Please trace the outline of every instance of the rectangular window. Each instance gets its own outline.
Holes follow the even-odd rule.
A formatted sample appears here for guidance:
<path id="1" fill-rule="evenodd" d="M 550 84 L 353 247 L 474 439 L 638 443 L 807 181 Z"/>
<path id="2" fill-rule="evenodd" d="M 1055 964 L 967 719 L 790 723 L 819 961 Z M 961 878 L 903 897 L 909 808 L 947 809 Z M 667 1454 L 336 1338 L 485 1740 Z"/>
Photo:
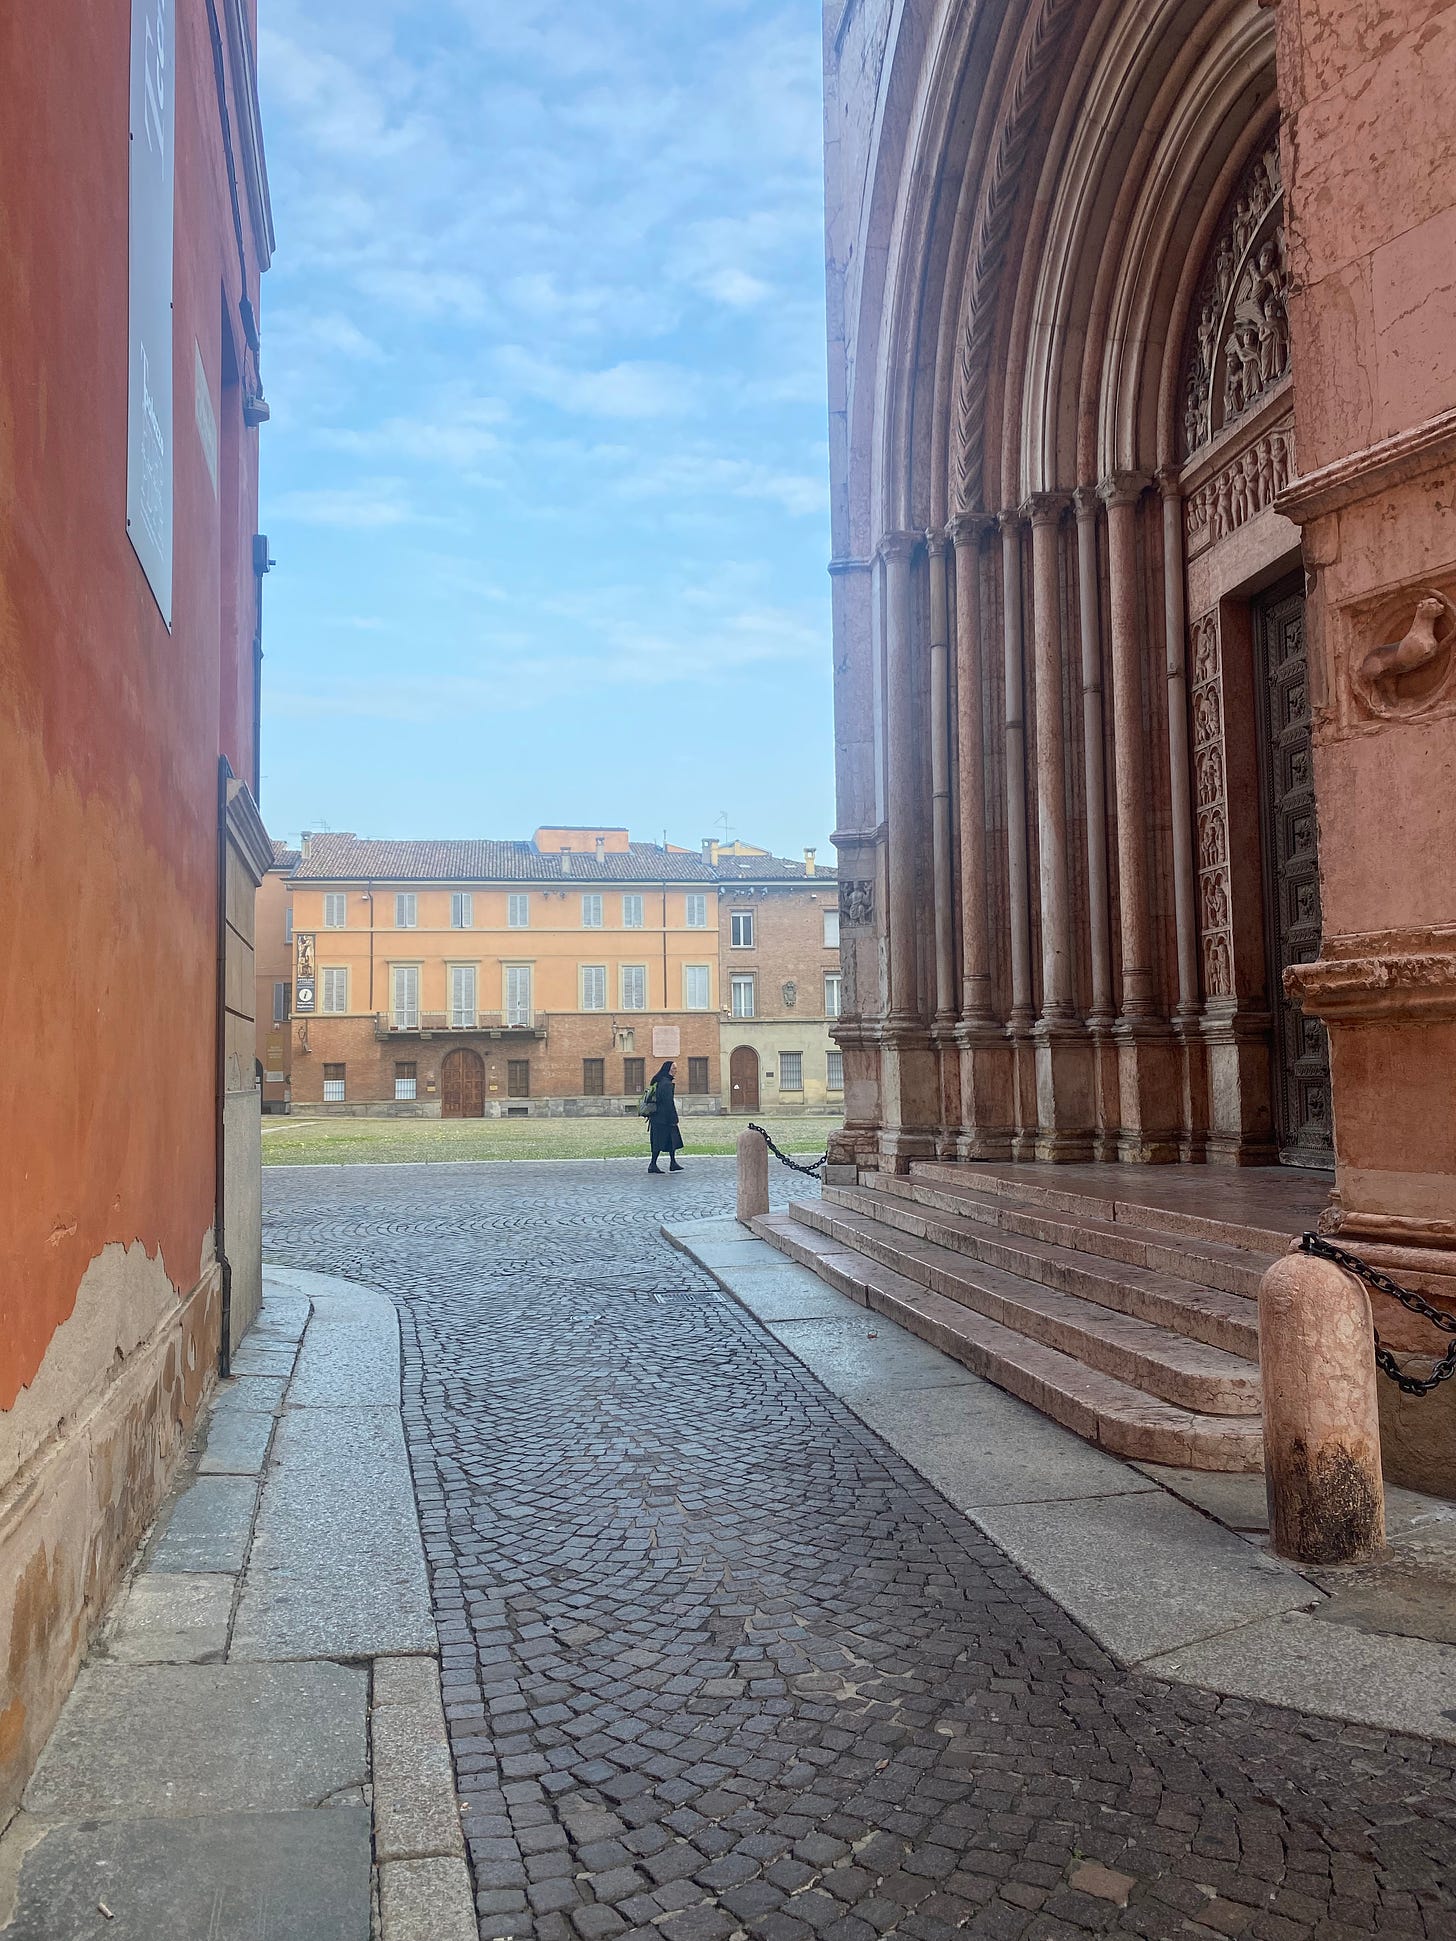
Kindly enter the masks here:
<path id="1" fill-rule="evenodd" d="M 646 1086 L 645 1057 L 629 1057 L 624 1059 L 624 1094 L 631 1097 L 640 1097 Z"/>
<path id="2" fill-rule="evenodd" d="M 583 1096 L 598 1097 L 605 1095 L 605 1061 L 602 1057 L 583 1060 Z"/>
<path id="3" fill-rule="evenodd" d="M 603 897 L 599 894 L 584 894 L 581 899 L 581 919 L 583 927 L 598 928 L 603 927 Z"/>
<path id="4" fill-rule="evenodd" d="M 688 1061 L 688 1093 L 693 1094 L 707 1094 L 709 1090 L 709 1061 L 707 1057 L 690 1057 Z"/>
<path id="5" fill-rule="evenodd" d="M 395 924 L 397 928 L 410 928 L 417 927 L 417 897 L 415 893 L 397 893 L 395 900 Z"/>
<path id="6" fill-rule="evenodd" d="M 505 970 L 505 1022 L 507 1026 L 529 1026 L 533 1021 L 532 990 L 532 974 L 530 966 L 508 966 Z"/>
<path id="7" fill-rule="evenodd" d="M 837 949 L 840 943 L 840 913 L 837 909 L 826 909 L 823 913 L 823 939 L 825 947 Z"/>
<path id="8" fill-rule="evenodd" d="M 803 1088 L 802 1063 L 803 1057 L 801 1052 L 784 1052 L 779 1053 L 779 1091 L 801 1092 Z"/>
<path id="9" fill-rule="evenodd" d="M 527 893 L 511 893 L 508 898 L 508 926 L 514 928 L 529 927 L 530 898 Z"/>
<path id="10" fill-rule="evenodd" d="M 841 1013 L 841 973 L 827 973 L 824 979 L 824 1011 L 826 1017 L 838 1017 Z"/>
<path id="11" fill-rule="evenodd" d="M 391 968 L 391 1021 L 397 1029 L 418 1029 L 420 1021 L 419 1002 L 419 966 L 397 966 Z"/>
<path id="12" fill-rule="evenodd" d="M 755 977 L 751 974 L 734 974 L 731 979 L 731 1011 L 735 1018 L 752 1018 L 755 1014 Z"/>
<path id="13" fill-rule="evenodd" d="M 508 1073 L 508 1097 L 524 1099 L 531 1097 L 530 1080 L 530 1060 L 509 1060 L 507 1069 Z"/>
<path id="14" fill-rule="evenodd" d="M 291 902 L 286 905 L 285 912 L 285 942 L 291 944 L 294 937 L 294 911 Z"/>
<path id="15" fill-rule="evenodd" d="M 827 1054 L 827 1089 L 831 1092 L 842 1092 L 844 1088 L 843 1055 L 841 1051 L 833 1050 Z"/>
<path id="16" fill-rule="evenodd" d="M 346 1095 L 346 1068 L 344 1064 L 334 1064 L 326 1063 L 324 1067 L 323 1086 L 323 1102 L 344 1102 Z"/>
<path id="17" fill-rule="evenodd" d="M 451 926 L 457 929 L 469 929 L 473 927 L 473 893 L 452 893 L 451 904 Z"/>
<path id="18" fill-rule="evenodd" d="M 320 1010 L 326 1014 L 346 1014 L 348 1009 L 348 970 L 344 967 L 324 967 L 321 976 Z"/>
<path id="19" fill-rule="evenodd" d="M 707 928 L 707 897 L 705 893 L 689 893 L 685 899 L 687 928 Z"/>
<path id="20" fill-rule="evenodd" d="M 620 1005 L 623 1010 L 645 1010 L 647 1005 L 646 968 L 640 965 L 622 965 L 620 969 Z"/>
<path id="21" fill-rule="evenodd" d="M 346 895 L 342 893 L 325 893 L 323 900 L 323 925 L 327 928 L 343 928 L 346 924 Z"/>
<path id="22" fill-rule="evenodd" d="M 711 1008 L 711 969 L 707 964 L 683 966 L 683 1002 L 685 1010 L 706 1010 Z"/>
<path id="23" fill-rule="evenodd" d="M 394 1094 L 396 1102 L 414 1101 L 417 1097 L 417 1067 L 415 1062 L 396 1062 L 395 1067 L 395 1090 Z"/>
<path id="24" fill-rule="evenodd" d="M 450 1026 L 456 1029 L 475 1029 L 478 1020 L 477 1003 L 477 973 L 476 966 L 450 966 L 449 979 L 450 1007 Z"/>
<path id="25" fill-rule="evenodd" d="M 287 1022 L 291 1009 L 291 983 L 286 981 L 274 982 L 272 1017 L 275 1023 Z"/>
<path id="26" fill-rule="evenodd" d="M 641 894 L 623 895 L 622 902 L 622 924 L 624 928 L 641 929 L 644 925 L 644 900 Z"/>
<path id="27" fill-rule="evenodd" d="M 606 967 L 602 965 L 582 965 L 580 969 L 580 1008 L 585 1011 L 600 1011 L 606 1009 Z"/>
<path id="28" fill-rule="evenodd" d="M 754 944 L 754 912 L 750 910 L 731 912 L 731 945 L 735 948 L 752 948 Z"/>

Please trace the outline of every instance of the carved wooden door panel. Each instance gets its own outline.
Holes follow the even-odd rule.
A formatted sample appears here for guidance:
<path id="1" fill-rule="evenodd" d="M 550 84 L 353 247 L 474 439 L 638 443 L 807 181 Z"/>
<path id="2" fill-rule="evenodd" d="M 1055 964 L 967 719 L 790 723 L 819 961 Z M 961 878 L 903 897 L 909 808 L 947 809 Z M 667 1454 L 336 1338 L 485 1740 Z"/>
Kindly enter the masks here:
<path id="1" fill-rule="evenodd" d="M 1312 767 L 1311 713 L 1305 644 L 1303 587 L 1296 582 L 1274 590 L 1255 605 L 1253 618 L 1261 717 L 1260 754 L 1266 870 L 1266 912 L 1274 1056 L 1273 1087 L 1276 1129 L 1281 1163 L 1327 1169 L 1333 1165 L 1331 1099 L 1328 1048 L 1324 1026 L 1283 993 L 1283 970 L 1290 965 L 1312 961 L 1320 955 L 1322 930 L 1316 814 Z"/>
<path id="2" fill-rule="evenodd" d="M 442 1114 L 443 1118 L 479 1118 L 484 1116 L 484 1067 L 480 1056 L 469 1047 L 457 1047 L 448 1053 L 442 1063 L 441 1082 Z"/>

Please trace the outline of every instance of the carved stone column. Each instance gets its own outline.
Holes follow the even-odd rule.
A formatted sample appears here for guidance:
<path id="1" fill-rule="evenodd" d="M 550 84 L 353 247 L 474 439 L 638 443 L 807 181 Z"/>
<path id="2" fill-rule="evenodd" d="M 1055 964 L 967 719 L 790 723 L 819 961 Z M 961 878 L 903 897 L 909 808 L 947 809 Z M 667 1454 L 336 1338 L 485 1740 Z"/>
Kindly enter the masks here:
<path id="1" fill-rule="evenodd" d="M 914 608 L 911 564 L 920 538 L 912 533 L 890 533 L 881 542 L 885 618 L 887 939 L 889 959 L 889 1004 L 881 1035 L 884 1126 L 880 1142 L 883 1159 L 895 1170 L 906 1170 L 911 1159 L 935 1157 L 938 1110 L 938 1071 L 928 1031 L 920 1013 L 918 976 L 916 864 L 921 832 L 917 813 Z"/>
<path id="2" fill-rule="evenodd" d="M 1083 1160 L 1091 1157 L 1094 1108 L 1091 1045 L 1075 1007 L 1068 826 L 1067 822 L 1060 546 L 1061 522 L 1069 500 L 1063 494 L 1038 494 L 1028 504 L 1033 546 L 1033 631 L 1036 715 L 1036 767 L 1042 959 L 1042 1009 L 1035 1028 L 1038 1116 L 1037 1157 L 1046 1160 Z"/>
<path id="3" fill-rule="evenodd" d="M 955 953 L 954 869 L 951 788 L 951 727 L 949 681 L 950 600 L 949 577 L 950 541 L 948 533 L 931 529 L 925 535 L 928 562 L 930 646 L 931 839 L 934 942 L 934 1017 L 932 1031 L 939 1067 L 938 1152 L 943 1158 L 956 1156 L 960 1115 L 959 1053 L 953 1033 L 957 1017 L 957 971 Z"/>
<path id="4" fill-rule="evenodd" d="M 1012 1056 L 1005 1032 L 995 1017 L 991 968 L 983 706 L 982 543 L 995 529 L 995 520 L 982 513 L 963 513 L 951 522 L 955 567 L 955 637 L 962 956 L 961 1018 L 955 1033 L 960 1050 L 961 1128 L 956 1150 L 962 1159 L 1005 1160 L 1011 1154 Z"/>
<path id="5" fill-rule="evenodd" d="M 1036 1070 L 1030 1030 L 1034 1022 L 1030 943 L 1029 867 L 1027 832 L 1021 548 L 1022 513 L 1007 509 L 998 516 L 1002 543 L 1002 593 L 1004 673 L 1004 755 L 1007 819 L 1008 905 L 1012 1003 L 1006 1029 L 1013 1045 L 1013 1158 L 1030 1159 L 1036 1156 Z"/>
<path id="6" fill-rule="evenodd" d="M 1117 1053 L 1110 1031 L 1114 1020 L 1109 915 L 1109 896 L 1098 526 L 1101 505 L 1094 487 L 1083 485 L 1072 495 L 1077 527 L 1078 593 L 1080 624 L 1080 682 L 1087 824 L 1087 864 L 1092 1001 L 1086 1023 L 1093 1042 L 1096 1106 L 1093 1155 L 1100 1160 L 1116 1160 L 1120 1113 Z"/>
<path id="7" fill-rule="evenodd" d="M 1143 666 L 1148 652 L 1142 583 L 1138 560 L 1138 506 L 1148 481 L 1139 474 L 1119 473 L 1100 487 L 1107 509 L 1109 541 L 1109 591 L 1123 995 L 1114 1034 L 1118 1046 L 1120 1107 L 1119 1158 L 1125 1161 L 1166 1162 L 1180 1157 L 1179 1128 L 1183 1104 L 1182 1059 L 1159 1008 L 1154 988 L 1148 890 L 1149 841 L 1143 700 Z"/>

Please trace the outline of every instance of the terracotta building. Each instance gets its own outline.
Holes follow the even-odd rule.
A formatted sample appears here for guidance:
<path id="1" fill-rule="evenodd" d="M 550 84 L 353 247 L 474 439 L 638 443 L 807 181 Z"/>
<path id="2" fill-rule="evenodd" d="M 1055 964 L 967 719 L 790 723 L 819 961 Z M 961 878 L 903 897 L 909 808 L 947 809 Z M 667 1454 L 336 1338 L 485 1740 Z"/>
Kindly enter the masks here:
<path id="1" fill-rule="evenodd" d="M 631 841 L 626 830 L 542 828 L 531 841 L 372 842 L 341 834 L 306 836 L 290 881 L 294 942 L 292 1108 L 317 1113 L 464 1117 L 632 1111 L 654 1066 L 670 1055 L 679 1061 L 682 1110 L 717 1110 L 720 1095 L 717 891 L 711 868 L 699 853 Z"/>
<path id="2" fill-rule="evenodd" d="M 843 1056 L 830 1034 L 840 1012 L 839 908 L 835 872 L 819 869 L 811 849 L 802 863 L 780 859 L 744 844 L 713 845 L 708 850 L 718 883 L 719 954 L 723 1017 L 719 1028 L 726 1108 L 735 1113 L 771 1112 L 776 1115 L 835 1112 L 843 1105 Z"/>
<path id="3" fill-rule="evenodd" d="M 1456 8 L 1421 0 L 1334 10 L 1310 0 L 922 0 L 831 0 L 825 11 L 834 616 L 847 1127 L 834 1146 L 837 1185 L 889 1222 L 896 1194 L 975 1188 L 963 1217 L 984 1224 L 992 1201 L 1081 1212 L 1002 1263 L 1037 1285 L 1101 1255 L 1168 1259 L 1147 1235 L 1199 1234 L 1170 1307 L 1128 1267 L 1096 1269 L 1110 1304 L 1247 1358 L 1248 1305 L 1219 1334 L 1206 1291 L 1249 1294 L 1247 1271 L 1315 1221 L 1363 1257 L 1450 1305 L 1456 1288 L 1456 324 L 1449 294 L 1456 247 Z M 1258 1465 L 1257 1388 L 1236 1367 L 1164 1416 L 1183 1348 L 1153 1336 L 1163 1386 L 1140 1413 L 1129 1361 L 1089 1302 L 1054 1324 L 1033 1286 L 975 1351 L 1004 1378 L 1105 1439 L 1228 1467 Z M 1456 1489 L 1456 1385 L 1408 1405 L 1383 1383 L 1388 1472 Z M 1420 1364 L 1440 1344 L 1432 1329 L 1376 1297 L 1385 1339 Z"/>
<path id="4" fill-rule="evenodd" d="M 259 605 L 257 521 L 258 291 L 273 246 L 255 88 L 251 8 L 235 0 L 0 9 L 0 171 L 6 216 L 0 274 L 0 804 L 0 1011 L 6 1034 L 0 1134 L 0 1822 L 13 1808 L 115 1581 L 156 1509 L 200 1401 L 260 1299 L 259 1168 L 251 957 L 253 892 L 270 856 L 256 808 Z"/>
<path id="5" fill-rule="evenodd" d="M 272 861 L 256 896 L 255 1004 L 257 1073 L 264 1114 L 286 1113 L 291 1098 L 293 939 L 291 874 L 301 860 L 301 852 L 277 841 L 272 844 Z"/>

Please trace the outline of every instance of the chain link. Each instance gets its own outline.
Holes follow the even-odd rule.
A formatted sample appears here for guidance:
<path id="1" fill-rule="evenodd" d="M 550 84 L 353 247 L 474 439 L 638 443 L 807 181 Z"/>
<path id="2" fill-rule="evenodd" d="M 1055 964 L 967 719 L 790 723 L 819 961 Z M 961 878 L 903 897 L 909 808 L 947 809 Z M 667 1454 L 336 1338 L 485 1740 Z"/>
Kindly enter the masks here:
<path id="1" fill-rule="evenodd" d="M 1305 1232 L 1300 1243 L 1303 1253 L 1330 1261 L 1450 1335 L 1456 1336 L 1456 1318 L 1433 1306 L 1419 1294 L 1403 1288 L 1379 1270 L 1368 1265 L 1349 1252 L 1315 1234 Z M 1402 1370 L 1394 1355 L 1382 1345 L 1377 1331 L 1375 1337 L 1375 1358 L 1378 1368 L 1406 1394 L 1420 1397 L 1430 1393 L 1444 1381 L 1456 1377 L 1456 1341 L 1443 1357 L 1435 1360 L 1429 1378 L 1414 1377 Z"/>
<path id="2" fill-rule="evenodd" d="M 779 1147 L 765 1128 L 750 1121 L 747 1130 L 759 1133 L 764 1140 L 770 1152 L 784 1165 L 795 1172 L 811 1177 L 818 1177 L 828 1158 L 828 1152 L 805 1166 L 792 1158 Z"/>

